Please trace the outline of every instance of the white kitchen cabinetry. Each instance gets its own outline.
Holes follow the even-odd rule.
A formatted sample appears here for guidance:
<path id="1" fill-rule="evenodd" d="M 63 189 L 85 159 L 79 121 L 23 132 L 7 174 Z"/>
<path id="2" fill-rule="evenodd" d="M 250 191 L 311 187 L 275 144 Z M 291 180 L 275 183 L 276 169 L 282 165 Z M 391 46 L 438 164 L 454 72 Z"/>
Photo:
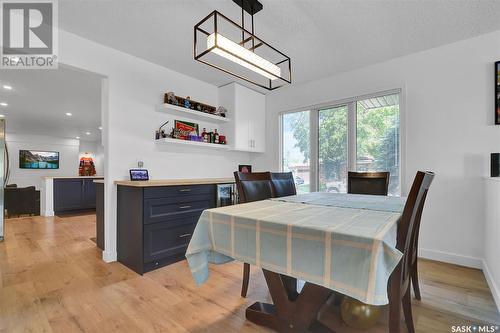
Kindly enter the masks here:
<path id="1" fill-rule="evenodd" d="M 228 140 L 233 140 L 228 143 L 234 150 L 261 153 L 265 152 L 265 95 L 235 83 L 232 83 L 219 88 L 219 104 L 228 110 L 228 115 L 231 119 Z"/>

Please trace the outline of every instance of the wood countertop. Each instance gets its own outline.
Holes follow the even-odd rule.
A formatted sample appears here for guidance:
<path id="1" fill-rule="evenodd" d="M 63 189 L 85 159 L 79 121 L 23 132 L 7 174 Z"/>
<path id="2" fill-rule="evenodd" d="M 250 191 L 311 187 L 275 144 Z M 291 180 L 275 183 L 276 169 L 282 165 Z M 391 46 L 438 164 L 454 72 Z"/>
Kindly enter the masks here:
<path id="1" fill-rule="evenodd" d="M 45 176 L 41 178 L 48 179 L 75 179 L 92 178 L 102 179 L 105 177 L 103 176 Z"/>
<path id="2" fill-rule="evenodd" d="M 192 185 L 215 184 L 226 184 L 235 182 L 233 178 L 201 178 L 199 179 L 168 179 L 160 180 L 138 181 L 115 181 L 115 184 L 120 186 L 143 187 L 173 186 L 186 185 Z"/>

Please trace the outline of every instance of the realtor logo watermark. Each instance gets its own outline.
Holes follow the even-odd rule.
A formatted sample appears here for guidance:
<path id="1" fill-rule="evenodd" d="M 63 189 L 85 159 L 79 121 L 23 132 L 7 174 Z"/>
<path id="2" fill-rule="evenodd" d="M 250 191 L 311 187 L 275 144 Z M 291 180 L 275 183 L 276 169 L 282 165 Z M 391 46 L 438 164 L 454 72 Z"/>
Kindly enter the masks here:
<path id="1" fill-rule="evenodd" d="M 58 37 L 58 22 L 57 0 L 0 0 L 0 16 L 2 21 L 1 28 L 1 57 L 0 68 L 5 69 L 57 69 Z"/>
<path id="2" fill-rule="evenodd" d="M 490 333 L 500 332 L 500 327 L 497 325 L 487 325 L 471 324 L 469 325 L 455 325 L 451 326 L 451 330 L 449 330 L 453 333 Z"/>

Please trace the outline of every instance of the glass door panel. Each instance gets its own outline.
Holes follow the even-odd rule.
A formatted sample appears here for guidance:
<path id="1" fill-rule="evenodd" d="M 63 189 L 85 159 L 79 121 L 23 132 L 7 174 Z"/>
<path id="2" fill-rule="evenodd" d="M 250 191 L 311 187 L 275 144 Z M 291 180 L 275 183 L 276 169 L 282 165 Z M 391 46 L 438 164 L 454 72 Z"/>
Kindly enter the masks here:
<path id="1" fill-rule="evenodd" d="M 290 171 L 293 173 L 298 194 L 310 192 L 310 111 L 300 111 L 302 112 L 287 113 L 282 115 L 282 157 L 281 166 L 283 171 Z"/>
<path id="2" fill-rule="evenodd" d="M 400 195 L 400 174 L 399 153 L 400 131 L 399 94 L 388 95 L 361 100 L 356 103 L 356 130 L 357 136 L 356 171 L 390 171 L 389 195 Z"/>
<path id="3" fill-rule="evenodd" d="M 347 190 L 347 173 L 348 151 L 348 109 L 347 105 L 319 110 L 318 156 L 319 162 L 318 166 L 319 191 L 339 193 L 345 193 Z"/>

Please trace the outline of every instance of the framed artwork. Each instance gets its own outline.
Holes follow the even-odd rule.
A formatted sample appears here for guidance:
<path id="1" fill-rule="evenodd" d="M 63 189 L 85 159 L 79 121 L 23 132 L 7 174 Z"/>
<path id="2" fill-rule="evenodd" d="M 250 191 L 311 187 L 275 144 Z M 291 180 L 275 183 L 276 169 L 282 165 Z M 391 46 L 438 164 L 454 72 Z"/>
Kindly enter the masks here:
<path id="1" fill-rule="evenodd" d="M 239 165 L 238 167 L 238 171 L 244 173 L 251 173 L 252 171 L 252 166 L 250 165 Z"/>
<path id="2" fill-rule="evenodd" d="M 175 120 L 174 122 L 174 126 L 175 130 L 177 130 L 179 134 L 179 139 L 188 140 L 190 135 L 194 135 L 198 136 L 199 134 L 199 127 L 197 123 L 194 123 L 185 121 Z"/>
<path id="3" fill-rule="evenodd" d="M 500 125 L 500 61 L 495 62 L 495 123 L 496 125 Z"/>

